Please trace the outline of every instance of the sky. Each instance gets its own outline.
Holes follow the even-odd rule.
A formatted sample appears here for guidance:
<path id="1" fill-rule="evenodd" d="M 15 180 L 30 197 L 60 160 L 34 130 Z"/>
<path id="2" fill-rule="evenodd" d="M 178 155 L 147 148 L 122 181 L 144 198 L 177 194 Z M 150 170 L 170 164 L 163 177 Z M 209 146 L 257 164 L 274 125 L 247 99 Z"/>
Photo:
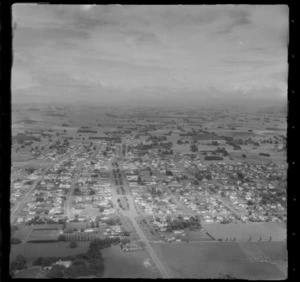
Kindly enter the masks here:
<path id="1" fill-rule="evenodd" d="M 13 45 L 14 61 L 12 71 L 12 101 L 89 101 L 93 103 L 133 103 L 137 101 L 147 103 L 166 103 L 175 101 L 179 104 L 188 101 L 192 104 L 209 100 L 215 101 L 237 99 L 242 101 L 287 99 L 288 51 L 288 23 L 289 11 L 287 5 L 209 5 L 137 6 L 111 5 L 67 5 L 15 4 L 12 11 L 13 15 L 14 32 Z"/>

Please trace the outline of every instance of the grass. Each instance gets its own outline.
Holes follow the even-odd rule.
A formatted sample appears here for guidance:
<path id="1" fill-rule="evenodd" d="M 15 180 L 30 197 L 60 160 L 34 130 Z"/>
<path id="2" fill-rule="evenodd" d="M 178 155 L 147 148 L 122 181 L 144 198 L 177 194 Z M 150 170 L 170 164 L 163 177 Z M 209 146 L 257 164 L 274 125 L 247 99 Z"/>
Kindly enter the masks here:
<path id="1" fill-rule="evenodd" d="M 112 247 L 102 250 L 102 254 L 104 259 L 105 267 L 105 272 L 103 278 L 159 278 L 160 276 L 155 267 L 155 266 L 151 261 L 149 257 L 146 252 L 142 251 L 134 252 L 123 252 L 119 246 L 112 246 Z M 148 264 L 150 261 L 150 265 Z"/>
<path id="2" fill-rule="evenodd" d="M 34 240 L 57 240 L 57 239 L 59 235 L 59 230 L 32 230 L 34 231 L 30 234 L 29 241 Z"/>
<path id="3" fill-rule="evenodd" d="M 31 269 L 27 269 L 19 272 L 15 275 L 15 278 L 37 278 L 39 273 L 41 272 L 41 271 L 40 267 L 35 267 Z"/>
<path id="4" fill-rule="evenodd" d="M 251 235 L 252 241 L 257 241 L 261 236 L 263 241 L 268 241 L 271 235 L 273 241 L 284 241 L 286 238 L 286 228 L 282 224 L 274 222 L 269 222 L 267 223 L 258 223 L 236 224 L 204 223 L 202 224 L 205 230 L 211 234 L 211 235 L 217 239 L 221 237 L 224 241 L 227 238 L 231 238 L 236 237 L 237 241 L 242 240 L 244 241 L 248 240 Z"/>
<path id="5" fill-rule="evenodd" d="M 14 233 L 14 237 L 15 237 L 21 240 L 24 240 L 31 231 L 32 229 L 32 227 L 30 226 L 23 225 L 25 226 L 18 225 L 19 229 Z"/>
<path id="6" fill-rule="evenodd" d="M 80 253 L 84 253 L 88 250 L 89 242 L 78 242 L 78 248 L 69 248 L 69 242 L 58 242 L 56 243 L 26 243 L 25 246 L 23 244 L 17 245 L 12 245 L 11 250 L 10 256 L 10 260 L 12 260 L 19 254 L 25 256 L 30 265 L 37 257 L 53 257 L 73 255 Z"/>
<path id="7" fill-rule="evenodd" d="M 188 243 L 152 244 L 158 256 L 162 261 L 167 269 L 172 274 L 172 278 L 218 278 L 220 274 L 229 274 L 237 278 L 246 279 L 279 279 L 286 278 L 284 275 L 274 264 L 257 262 L 250 261 L 238 244 L 234 243 L 218 243 L 211 242 L 209 243 Z"/>

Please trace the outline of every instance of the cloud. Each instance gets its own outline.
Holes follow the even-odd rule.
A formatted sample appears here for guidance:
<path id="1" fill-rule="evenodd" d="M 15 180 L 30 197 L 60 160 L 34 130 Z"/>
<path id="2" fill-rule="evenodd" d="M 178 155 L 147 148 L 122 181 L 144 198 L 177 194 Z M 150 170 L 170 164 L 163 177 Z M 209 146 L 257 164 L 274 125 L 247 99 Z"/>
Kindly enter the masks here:
<path id="1" fill-rule="evenodd" d="M 12 75 L 12 80 L 11 82 L 13 91 L 29 89 L 40 85 L 38 81 L 26 70 L 18 68 L 13 68 Z"/>
<path id="2" fill-rule="evenodd" d="M 88 11 L 92 9 L 94 5 L 82 5 L 80 6 L 81 10 L 86 11 Z"/>
<path id="3" fill-rule="evenodd" d="M 176 93 L 184 93 L 193 99 L 198 95 L 206 95 L 206 90 L 231 96 L 228 93 L 246 89 L 250 92 L 259 88 L 265 89 L 268 84 L 283 90 L 286 84 L 283 80 L 277 81 L 275 73 L 287 73 L 287 52 L 288 14 L 285 8 L 276 6 L 226 5 L 211 6 L 207 5 L 157 6 L 87 5 L 82 6 L 56 5 L 13 5 L 14 20 L 18 25 L 13 42 L 15 55 L 14 69 L 23 71 L 26 66 L 29 74 L 39 85 L 41 91 L 45 88 L 48 92 L 63 91 L 68 95 L 80 96 L 80 89 L 92 91 L 96 95 L 98 89 L 109 91 L 116 97 L 129 95 L 142 96 L 145 91 L 153 95 L 154 91 L 171 94 L 179 98 Z"/>

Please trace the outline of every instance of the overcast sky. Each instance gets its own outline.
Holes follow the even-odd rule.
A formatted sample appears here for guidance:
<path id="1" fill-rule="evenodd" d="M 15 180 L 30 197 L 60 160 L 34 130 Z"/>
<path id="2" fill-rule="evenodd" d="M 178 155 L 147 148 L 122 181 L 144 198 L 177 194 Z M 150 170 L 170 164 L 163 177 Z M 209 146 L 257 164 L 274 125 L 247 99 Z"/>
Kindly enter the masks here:
<path id="1" fill-rule="evenodd" d="M 101 6 L 81 5 L 71 6 L 57 5 L 15 4 L 13 8 L 13 20 L 16 24 L 13 43 L 14 49 L 14 61 L 12 76 L 13 101 L 34 99 L 47 100 L 59 98 L 66 100 L 114 101 L 127 99 L 154 100 L 172 99 L 176 100 L 187 99 L 191 101 L 203 98 L 222 99 L 235 97 L 265 99 L 287 98 L 287 69 L 288 25 L 288 7 L 283 5 L 258 5 L 140 6 L 129 6 L 115 5 Z"/>

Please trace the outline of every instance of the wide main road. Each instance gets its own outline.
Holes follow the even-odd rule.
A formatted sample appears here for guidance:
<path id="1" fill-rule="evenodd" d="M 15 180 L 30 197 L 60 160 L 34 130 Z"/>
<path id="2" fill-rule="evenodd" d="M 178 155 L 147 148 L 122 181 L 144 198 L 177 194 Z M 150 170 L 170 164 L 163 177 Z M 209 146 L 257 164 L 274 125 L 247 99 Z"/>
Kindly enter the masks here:
<path id="1" fill-rule="evenodd" d="M 82 168 L 84 163 L 85 163 L 89 160 L 87 159 L 85 159 L 85 160 L 79 163 L 77 168 L 76 169 L 75 175 L 73 177 L 72 181 L 71 186 L 67 195 L 66 194 L 65 208 L 65 215 L 69 218 L 71 214 L 71 200 L 73 199 L 72 195 L 75 188 Z"/>
<path id="2" fill-rule="evenodd" d="M 140 238 L 145 244 L 147 248 L 152 259 L 161 273 L 163 278 L 171 278 L 170 276 L 159 259 L 156 255 L 153 249 L 148 240 L 141 229 L 139 225 L 134 218 L 130 218 L 130 219 Z"/>
<path id="3" fill-rule="evenodd" d="M 157 268 L 160 272 L 163 278 L 171 278 L 169 274 L 164 267 L 160 260 L 155 253 L 152 247 L 147 238 L 144 234 L 139 225 L 135 219 L 138 215 L 138 213 L 135 207 L 134 202 L 134 201 L 131 194 L 126 192 L 126 196 L 128 200 L 129 206 L 129 210 L 127 211 L 120 209 L 119 210 L 122 214 L 123 215 L 129 218 L 141 240 L 142 241 L 143 241 L 153 261 L 157 267 Z M 129 190 L 128 183 L 124 181 L 124 187 L 127 186 L 125 189 L 128 191 Z M 120 163 L 118 163 L 118 166 L 121 172 L 122 168 Z M 119 162 L 115 160 L 117 158 L 113 158 L 112 162 Z M 115 192 L 113 195 L 116 196 Z"/>

